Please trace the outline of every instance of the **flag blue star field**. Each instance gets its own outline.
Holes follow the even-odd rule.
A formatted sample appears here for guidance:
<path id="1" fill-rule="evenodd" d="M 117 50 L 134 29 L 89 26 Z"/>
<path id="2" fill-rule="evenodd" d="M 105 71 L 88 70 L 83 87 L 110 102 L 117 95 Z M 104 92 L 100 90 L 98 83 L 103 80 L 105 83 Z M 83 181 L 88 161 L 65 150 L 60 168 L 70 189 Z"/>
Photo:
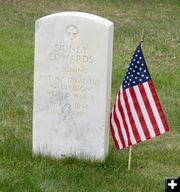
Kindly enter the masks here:
<path id="1" fill-rule="evenodd" d="M 162 134 L 168 131 L 169 129 L 166 119 L 161 106 L 154 86 L 145 61 L 141 48 L 141 44 L 139 44 L 136 49 L 133 56 L 118 92 L 111 114 L 110 121 L 110 125 L 113 139 L 117 149 L 121 149 L 146 140 L 153 138 Z"/>

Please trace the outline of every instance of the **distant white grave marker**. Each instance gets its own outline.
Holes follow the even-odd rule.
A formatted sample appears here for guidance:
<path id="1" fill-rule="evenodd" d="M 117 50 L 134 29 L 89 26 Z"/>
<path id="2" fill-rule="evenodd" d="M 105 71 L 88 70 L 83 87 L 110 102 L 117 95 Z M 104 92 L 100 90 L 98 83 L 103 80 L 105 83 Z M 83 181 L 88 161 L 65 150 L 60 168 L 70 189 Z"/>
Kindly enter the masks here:
<path id="1" fill-rule="evenodd" d="M 111 86 L 112 56 L 113 32 L 113 23 L 103 18 L 90 14 L 78 12 L 63 12 L 43 17 L 36 21 L 35 40 L 35 54 L 34 77 L 33 121 L 33 152 L 38 153 L 47 154 L 56 157 L 61 157 L 75 155 L 83 158 L 100 159 L 104 159 L 108 151 L 109 139 L 109 116 L 110 108 Z"/>

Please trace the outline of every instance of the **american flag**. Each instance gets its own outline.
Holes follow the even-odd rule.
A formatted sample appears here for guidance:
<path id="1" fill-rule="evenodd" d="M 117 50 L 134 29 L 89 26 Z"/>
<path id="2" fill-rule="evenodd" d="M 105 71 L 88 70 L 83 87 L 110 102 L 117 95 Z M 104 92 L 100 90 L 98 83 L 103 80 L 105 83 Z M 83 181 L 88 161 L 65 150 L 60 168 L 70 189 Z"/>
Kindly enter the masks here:
<path id="1" fill-rule="evenodd" d="M 117 149 L 121 149 L 146 140 L 153 138 L 166 132 L 169 130 L 168 125 L 166 120 L 162 109 L 150 75 L 141 49 L 141 44 L 139 44 L 136 49 L 133 56 L 118 92 L 111 114 L 110 121 L 110 125 L 113 139 Z"/>

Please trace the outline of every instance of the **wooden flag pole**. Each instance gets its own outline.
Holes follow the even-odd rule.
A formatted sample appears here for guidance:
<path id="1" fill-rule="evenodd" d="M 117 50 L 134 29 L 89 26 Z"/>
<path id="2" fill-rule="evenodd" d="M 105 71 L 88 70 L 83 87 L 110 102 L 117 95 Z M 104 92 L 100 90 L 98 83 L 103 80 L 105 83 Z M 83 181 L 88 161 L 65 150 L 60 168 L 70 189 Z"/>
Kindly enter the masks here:
<path id="1" fill-rule="evenodd" d="M 131 165 L 131 158 L 132 150 L 132 146 L 130 146 L 129 149 L 129 153 L 128 166 L 128 171 L 130 171 Z"/>
<path id="2" fill-rule="evenodd" d="M 128 164 L 128 170 L 129 172 L 131 168 L 131 164 L 132 150 L 132 146 L 129 147 L 129 151 Z M 144 28 L 142 31 L 141 40 L 140 41 L 141 45 L 143 45 L 144 39 Z"/>
<path id="3" fill-rule="evenodd" d="M 143 45 L 144 39 L 144 28 L 142 31 L 141 40 L 140 41 L 141 45 Z"/>

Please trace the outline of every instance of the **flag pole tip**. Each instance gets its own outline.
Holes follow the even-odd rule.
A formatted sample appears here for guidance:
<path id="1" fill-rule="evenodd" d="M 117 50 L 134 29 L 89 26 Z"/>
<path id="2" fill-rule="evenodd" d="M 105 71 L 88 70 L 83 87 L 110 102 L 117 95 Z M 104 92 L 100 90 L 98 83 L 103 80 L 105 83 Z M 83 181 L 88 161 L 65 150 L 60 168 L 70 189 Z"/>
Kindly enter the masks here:
<path id="1" fill-rule="evenodd" d="M 142 29 L 142 33 L 141 37 L 140 44 L 144 42 L 144 29 Z"/>

